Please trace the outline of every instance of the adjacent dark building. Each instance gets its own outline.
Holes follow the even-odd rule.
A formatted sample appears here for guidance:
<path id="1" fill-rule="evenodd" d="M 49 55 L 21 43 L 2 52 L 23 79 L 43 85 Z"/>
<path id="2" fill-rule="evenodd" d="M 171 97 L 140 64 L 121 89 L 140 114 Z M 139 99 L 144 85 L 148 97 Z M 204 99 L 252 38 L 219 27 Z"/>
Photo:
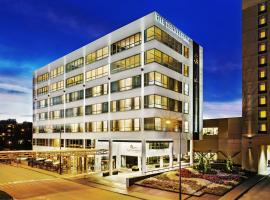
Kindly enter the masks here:
<path id="1" fill-rule="evenodd" d="M 16 123 L 18 122 L 14 119 L 10 119 L 6 120 L 1 120 L 0 123 L 0 150 L 31 150 L 32 148 L 32 123 L 30 122 Z"/>
<path id="2" fill-rule="evenodd" d="M 270 92 L 269 94 L 270 86 L 270 69 L 269 65 L 270 61 L 269 46 L 269 42 L 270 34 L 269 29 L 270 17 L 269 13 L 270 9 L 270 0 L 243 0 L 242 10 L 243 16 L 242 21 L 243 25 L 242 30 L 242 54 L 243 66 L 242 73 L 242 93 L 243 97 L 242 108 L 243 121 L 242 136 L 242 164 L 243 168 L 254 171 L 257 171 L 262 174 L 267 172 L 269 170 L 270 156 L 269 150 L 270 140 L 269 129 L 270 131 Z"/>

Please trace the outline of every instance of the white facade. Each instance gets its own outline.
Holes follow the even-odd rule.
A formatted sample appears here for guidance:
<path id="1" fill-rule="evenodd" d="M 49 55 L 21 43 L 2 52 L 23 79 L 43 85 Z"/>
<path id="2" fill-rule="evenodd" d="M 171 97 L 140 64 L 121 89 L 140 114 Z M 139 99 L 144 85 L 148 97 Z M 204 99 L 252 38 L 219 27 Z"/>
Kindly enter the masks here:
<path id="1" fill-rule="evenodd" d="M 181 124 L 182 148 L 182 154 L 187 153 L 187 140 L 191 140 L 190 145 L 192 152 L 193 126 L 193 59 L 193 41 L 173 26 L 158 14 L 153 12 L 90 43 L 60 58 L 37 70 L 33 74 L 35 80 L 41 75 L 45 73 L 49 73 L 49 79 L 38 83 L 35 81 L 34 86 L 34 95 L 33 99 L 34 105 L 34 120 L 33 149 L 58 149 L 57 145 L 50 145 L 49 138 L 59 143 L 60 133 L 52 130 L 54 125 L 63 125 L 63 129 L 61 137 L 64 140 L 63 147 L 68 148 L 66 139 L 80 139 L 84 140 L 81 147 L 86 148 L 86 140 L 95 140 L 95 149 L 105 148 L 109 148 L 109 141 L 112 141 L 111 156 L 116 158 L 115 162 L 117 168 L 126 165 L 125 156 L 138 157 L 137 164 L 142 170 L 146 170 L 146 162 L 147 158 L 156 156 L 162 158 L 166 155 L 169 159 L 169 167 L 173 162 L 173 156 L 177 157 L 179 154 L 179 141 L 180 131 L 170 131 L 163 127 L 159 130 L 145 130 L 144 118 L 161 118 L 168 121 L 168 126 L 171 125 L 171 120 L 177 120 Z M 162 52 L 182 63 L 182 66 L 187 65 L 189 69 L 189 76 L 184 76 L 184 73 L 179 73 L 157 62 L 145 64 L 145 52 L 154 48 Z M 145 41 L 145 30 L 153 26 L 159 27 L 163 31 L 188 48 L 189 54 L 188 58 L 167 45 L 156 39 Z M 178 112 L 156 108 L 144 108 L 144 97 L 153 94 L 169 98 L 182 102 L 182 111 Z M 145 85 L 145 74 L 153 71 L 158 72 L 182 83 L 182 92 L 176 92 L 157 85 Z M 140 96 L 140 108 L 135 110 L 111 112 L 111 101 L 130 98 Z M 137 54 L 140 54 L 140 66 L 118 72 L 111 74 L 111 63 Z M 140 75 L 141 87 L 118 92 L 111 92 L 111 83 L 120 80 L 136 76 Z M 111 45 L 116 42 L 128 37 L 139 32 L 141 36 L 140 44 L 111 55 Z M 140 131 L 112 131 L 110 120 L 139 119 L 140 123 Z M 62 74 L 50 79 L 50 74 L 53 69 L 63 66 L 66 68 L 66 64 L 81 57 L 83 58 L 83 65 L 76 69 Z M 108 45 L 109 52 L 107 57 L 96 61 L 86 65 L 86 57 L 88 54 Z M 108 102 L 108 112 L 98 114 L 86 115 L 85 110 L 85 106 L 104 102 Z M 108 75 L 98 78 L 94 80 L 86 81 L 86 73 L 90 70 L 98 68 L 105 65 L 109 65 Z M 108 94 L 94 97 L 86 98 L 86 89 L 99 85 L 108 83 Z M 86 132 L 85 123 L 107 121 L 107 132 Z M 201 133 L 202 127 L 202 82 L 203 50 L 200 46 L 200 57 L 199 61 L 200 71 L 200 100 L 199 98 L 200 112 L 199 130 Z M 66 82 L 67 78 L 83 73 L 84 79 L 82 83 L 71 87 L 67 87 Z M 79 100 L 67 103 L 65 99 L 68 93 L 84 90 L 84 98 Z M 83 107 L 83 115 L 76 117 L 66 117 L 66 108 Z M 84 130 L 76 132 L 67 132 L 66 128 L 68 124 L 76 124 L 81 123 Z M 51 93 L 49 86 L 64 79 L 64 88 Z M 155 142 L 164 142 L 169 143 L 169 147 L 158 149 L 150 149 L 149 144 Z M 57 105 L 50 105 L 51 98 L 64 95 L 64 103 Z M 52 119 L 49 112 L 63 110 L 64 116 L 57 119 Z M 48 93 L 42 94 L 38 94 L 38 89 L 46 86 L 49 87 Z M 47 99 L 47 106 L 37 107 L 39 101 Z M 39 145 L 38 139 L 47 139 L 46 144 Z M 48 113 L 46 118 L 40 117 L 40 113 Z M 188 113 L 184 113 L 185 105 L 188 106 Z M 39 131 L 44 127 L 46 131 Z M 189 91 L 185 95 L 185 89 Z M 159 164 L 163 165 L 163 159 Z"/>

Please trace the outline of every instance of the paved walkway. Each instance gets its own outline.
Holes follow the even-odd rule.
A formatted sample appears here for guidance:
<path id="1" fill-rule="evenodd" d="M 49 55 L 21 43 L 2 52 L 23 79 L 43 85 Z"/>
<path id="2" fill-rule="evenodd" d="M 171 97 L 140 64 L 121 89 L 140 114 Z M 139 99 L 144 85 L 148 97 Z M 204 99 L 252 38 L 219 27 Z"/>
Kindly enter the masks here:
<path id="1" fill-rule="evenodd" d="M 246 193 L 241 197 L 240 196 L 240 200 L 266 200 L 270 199 L 270 178 L 268 177 L 267 177 L 253 187 Z"/>
<path id="2" fill-rule="evenodd" d="M 221 196 L 220 200 L 232 200 L 237 199 L 251 188 L 264 178 L 264 176 L 260 175 L 255 175 L 255 176 L 244 182 L 226 194 L 222 197 Z M 262 198 L 261 200 L 263 200 Z"/>

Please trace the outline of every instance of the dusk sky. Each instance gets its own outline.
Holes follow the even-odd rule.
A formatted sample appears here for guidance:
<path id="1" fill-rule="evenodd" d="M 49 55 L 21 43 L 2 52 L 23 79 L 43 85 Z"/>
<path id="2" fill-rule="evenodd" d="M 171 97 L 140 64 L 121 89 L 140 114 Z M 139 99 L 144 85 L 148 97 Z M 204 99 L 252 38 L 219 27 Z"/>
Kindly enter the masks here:
<path id="1" fill-rule="evenodd" d="M 151 12 L 156 11 L 201 45 L 204 49 L 204 118 L 236 116 L 241 116 L 241 0 L 228 0 L 224 1 L 202 0 L 148 0 L 126 1 L 122 0 L 104 1 L 92 0 L 88 1 L 72 0 L 57 0 L 51 1 L 47 0 L 0 0 L 0 119 L 15 118 L 19 121 L 27 120 L 32 122 L 32 71 L 98 38 Z"/>

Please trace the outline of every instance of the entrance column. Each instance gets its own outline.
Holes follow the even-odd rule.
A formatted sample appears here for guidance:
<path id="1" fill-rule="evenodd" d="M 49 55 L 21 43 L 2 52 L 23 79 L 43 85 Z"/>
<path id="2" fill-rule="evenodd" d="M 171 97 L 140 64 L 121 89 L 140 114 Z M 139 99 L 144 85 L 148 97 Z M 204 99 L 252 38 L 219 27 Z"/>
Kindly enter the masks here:
<path id="1" fill-rule="evenodd" d="M 190 166 L 193 166 L 193 140 L 190 140 Z"/>
<path id="2" fill-rule="evenodd" d="M 163 168 L 163 156 L 160 156 L 160 168 Z"/>
<path id="3" fill-rule="evenodd" d="M 258 174 L 265 174 L 267 170 L 267 154 L 266 147 L 267 149 L 266 145 L 261 145 L 260 148 L 259 160 L 258 165 Z"/>
<path id="4" fill-rule="evenodd" d="M 142 157 L 141 162 L 142 162 L 141 164 L 142 168 L 141 166 L 142 173 L 146 173 L 147 172 L 146 163 L 146 143 L 144 138 L 141 143 L 142 145 Z"/>
<path id="5" fill-rule="evenodd" d="M 169 143 L 170 152 L 169 157 L 169 167 L 173 167 L 173 143 Z"/>
<path id="6" fill-rule="evenodd" d="M 112 141 L 110 138 L 109 143 L 109 174 L 112 175 L 113 167 L 113 163 L 112 148 Z"/>
<path id="7" fill-rule="evenodd" d="M 140 172 L 142 169 L 141 170 L 142 166 L 142 158 L 139 156 L 137 157 L 138 161 L 138 166 Z"/>

